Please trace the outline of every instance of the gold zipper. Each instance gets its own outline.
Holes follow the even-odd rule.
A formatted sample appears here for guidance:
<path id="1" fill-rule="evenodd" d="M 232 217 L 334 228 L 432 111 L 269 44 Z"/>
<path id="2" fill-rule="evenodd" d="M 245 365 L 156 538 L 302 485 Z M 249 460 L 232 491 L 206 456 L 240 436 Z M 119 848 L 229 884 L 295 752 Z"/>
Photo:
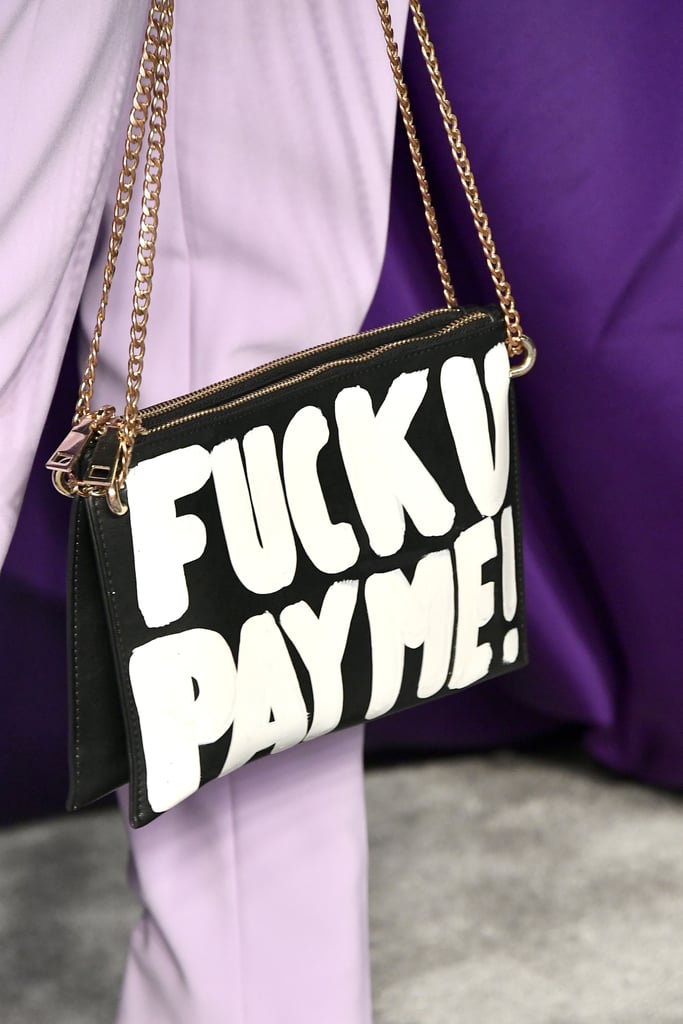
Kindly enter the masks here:
<path id="1" fill-rule="evenodd" d="M 336 348 L 357 338 L 370 339 L 400 327 L 415 325 L 440 313 L 453 313 L 453 309 L 445 308 L 433 310 L 378 328 L 355 335 L 350 335 L 282 357 L 273 360 L 258 367 L 197 390 L 188 394 L 171 399 L 146 408 L 141 411 L 143 420 L 175 408 L 190 404 L 194 401 L 218 392 L 229 386 L 233 386 L 258 376 L 267 371 L 279 368 L 325 351 Z M 454 323 L 468 322 L 467 317 Z M 476 314 L 477 319 L 481 314 Z"/>
<path id="2" fill-rule="evenodd" d="M 233 399 L 217 406 L 193 412 L 156 426 L 143 427 L 141 434 L 154 434 L 179 425 L 239 406 L 310 379 L 332 368 L 365 362 L 385 352 L 419 341 L 430 341 L 449 333 L 453 330 L 474 322 L 492 318 L 491 314 L 480 310 L 466 315 L 431 334 L 423 335 L 418 338 L 408 337 L 374 348 L 370 351 L 330 361 Z M 336 347 L 357 337 L 372 337 L 397 327 L 419 322 L 433 316 L 436 311 L 425 314 L 359 335 L 353 335 L 277 360 L 253 370 L 178 399 L 169 401 L 143 411 L 143 417 L 180 406 L 191 400 L 211 394 L 226 387 L 261 374 L 265 370 L 294 362 L 303 357 Z"/>

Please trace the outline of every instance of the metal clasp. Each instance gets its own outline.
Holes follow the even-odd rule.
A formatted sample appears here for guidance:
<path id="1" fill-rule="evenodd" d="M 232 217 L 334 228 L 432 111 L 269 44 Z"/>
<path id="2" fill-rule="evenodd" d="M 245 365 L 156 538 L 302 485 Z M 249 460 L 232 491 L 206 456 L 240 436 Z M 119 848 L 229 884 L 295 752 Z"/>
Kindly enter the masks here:
<path id="1" fill-rule="evenodd" d="M 107 429 L 103 432 L 96 445 L 91 462 L 84 477 L 79 483 L 80 492 L 88 496 L 105 496 L 109 510 L 116 515 L 124 515 L 128 510 L 120 495 L 121 446 L 118 430 L 115 424 L 109 423 Z"/>
<path id="2" fill-rule="evenodd" d="M 70 498 L 77 493 L 79 482 L 75 473 L 76 466 L 87 444 L 99 431 L 115 417 L 115 409 L 111 406 L 105 406 L 74 424 L 64 440 L 46 463 L 46 468 L 52 472 L 53 483 L 58 492 Z"/>
<path id="3" fill-rule="evenodd" d="M 531 339 L 526 335 L 522 335 L 520 339 L 524 349 L 524 358 L 521 363 L 511 364 L 510 371 L 510 378 L 516 378 L 521 377 L 530 372 L 536 362 L 537 352 L 536 347 Z"/>

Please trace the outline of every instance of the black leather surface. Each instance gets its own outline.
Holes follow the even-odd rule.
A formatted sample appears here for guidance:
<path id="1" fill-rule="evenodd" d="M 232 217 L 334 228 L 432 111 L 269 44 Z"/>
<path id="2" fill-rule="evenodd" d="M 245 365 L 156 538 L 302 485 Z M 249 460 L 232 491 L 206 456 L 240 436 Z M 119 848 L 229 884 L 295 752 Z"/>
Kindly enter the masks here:
<path id="1" fill-rule="evenodd" d="M 132 825 L 139 826 L 155 817 L 146 797 L 145 756 L 128 671 L 132 651 L 156 637 L 199 627 L 219 632 L 236 655 L 241 625 L 250 617 L 268 611 L 277 617 L 284 607 L 304 599 L 316 610 L 335 577 L 322 574 L 308 559 L 298 540 L 298 562 L 294 583 L 275 594 L 260 596 L 246 589 L 233 572 L 225 545 L 212 478 L 201 490 L 177 502 L 178 515 L 192 511 L 205 523 L 209 540 L 203 556 L 184 566 L 191 600 L 187 614 L 166 628 L 147 629 L 138 606 L 129 516 L 117 517 L 108 512 L 104 499 L 87 499 L 87 510 L 102 587 L 97 593 L 92 547 L 85 541 L 85 518 L 78 508 L 75 527 L 74 637 L 74 684 L 73 805 L 79 805 L 122 782 L 126 772 L 121 707 L 130 751 Z M 318 471 L 332 521 L 350 521 L 362 547 L 358 564 L 337 578 L 363 579 L 375 572 L 401 568 L 409 579 L 420 556 L 445 548 L 464 530 L 482 519 L 464 483 L 438 389 L 440 367 L 452 355 L 472 356 L 481 376 L 485 353 L 504 339 L 504 326 L 499 317 L 487 319 L 442 338 L 417 341 L 364 363 L 334 368 L 313 379 L 225 412 L 218 412 L 160 433 L 140 436 L 135 444 L 134 465 L 170 450 L 198 444 L 209 450 L 227 437 L 240 437 L 255 427 L 268 422 L 279 444 L 295 411 L 304 405 L 315 404 L 333 425 L 335 396 L 345 387 L 360 385 L 370 392 L 377 408 L 397 374 L 428 368 L 430 387 L 406 437 L 457 510 L 456 522 L 449 535 L 423 538 L 407 518 L 406 541 L 397 555 L 381 559 L 371 550 L 341 466 L 339 447 L 334 437 L 321 453 Z M 490 642 L 495 653 L 487 679 L 511 670 L 502 660 L 502 638 L 507 627 L 519 630 L 520 650 L 514 669 L 526 662 L 519 506 L 519 474 L 513 398 L 511 402 L 511 469 L 505 503 L 514 509 L 518 606 L 511 622 L 503 623 L 501 613 L 481 629 L 481 642 Z M 342 666 L 345 683 L 345 702 L 340 728 L 363 722 L 368 707 L 371 654 L 367 617 L 360 613 L 353 621 Z M 393 711 L 416 704 L 415 688 L 420 669 L 420 652 L 407 651 L 401 694 Z M 230 736 L 202 751 L 202 784 L 219 774 Z M 500 559 L 484 568 L 500 594 Z M 311 698 L 302 663 L 292 654 L 306 700 Z M 500 552 L 500 528 L 496 524 L 496 539 Z M 444 313 L 434 323 L 443 327 Z M 435 696 L 454 693 L 446 688 Z"/>
<path id="2" fill-rule="evenodd" d="M 84 498 L 74 499 L 70 531 L 70 574 L 67 625 L 68 630 L 70 718 L 70 789 L 67 808 L 75 810 L 105 795 L 128 780 L 128 758 L 111 637 L 107 622 L 106 610 L 107 603 L 103 598 Z"/>

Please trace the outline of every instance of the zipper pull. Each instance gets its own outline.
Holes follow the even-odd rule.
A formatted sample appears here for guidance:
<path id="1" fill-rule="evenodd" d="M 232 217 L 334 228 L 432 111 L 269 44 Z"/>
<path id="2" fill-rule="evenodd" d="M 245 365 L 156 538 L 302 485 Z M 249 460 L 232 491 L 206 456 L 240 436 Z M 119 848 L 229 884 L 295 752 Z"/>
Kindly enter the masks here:
<path id="1" fill-rule="evenodd" d="M 88 443 L 103 426 L 116 415 L 113 406 L 106 406 L 83 418 L 73 426 L 61 444 L 46 463 L 46 468 L 51 471 L 54 487 L 62 494 L 69 497 L 75 496 L 79 482 L 74 471 Z"/>
<path id="2" fill-rule="evenodd" d="M 106 497 L 108 507 L 115 515 L 126 515 L 127 507 L 120 497 L 118 481 L 121 453 L 118 429 L 118 421 L 109 421 L 97 440 L 85 473 L 80 484 L 86 494 Z"/>

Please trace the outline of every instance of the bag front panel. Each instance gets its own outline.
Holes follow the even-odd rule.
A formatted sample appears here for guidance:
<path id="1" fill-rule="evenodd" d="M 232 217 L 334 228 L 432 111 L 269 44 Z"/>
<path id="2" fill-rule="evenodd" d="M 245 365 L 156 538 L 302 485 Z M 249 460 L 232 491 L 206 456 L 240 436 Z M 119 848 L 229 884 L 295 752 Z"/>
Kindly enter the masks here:
<path id="1" fill-rule="evenodd" d="M 128 484 L 129 515 L 113 517 L 102 498 L 87 501 L 109 611 L 131 754 L 131 821 L 142 825 L 212 779 L 251 760 L 341 728 L 405 708 L 521 666 L 526 659 L 521 566 L 517 450 L 503 325 L 490 318 L 482 325 L 386 352 L 369 362 L 345 366 L 239 406 L 138 438 Z"/>

